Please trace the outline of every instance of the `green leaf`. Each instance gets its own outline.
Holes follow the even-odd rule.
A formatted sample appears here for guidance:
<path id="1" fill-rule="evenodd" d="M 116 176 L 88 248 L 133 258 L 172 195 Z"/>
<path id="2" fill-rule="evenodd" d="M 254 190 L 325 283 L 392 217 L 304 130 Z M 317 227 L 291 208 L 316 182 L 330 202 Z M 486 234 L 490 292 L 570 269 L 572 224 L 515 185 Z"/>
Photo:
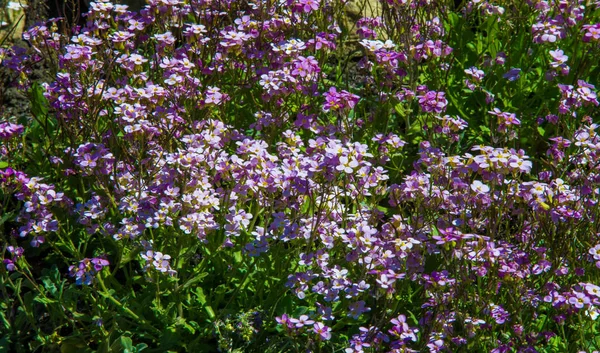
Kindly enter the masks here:
<path id="1" fill-rule="evenodd" d="M 12 218 L 13 218 L 14 214 L 13 212 L 8 212 L 4 214 L 3 214 L 1 218 L 0 219 L 0 225 L 4 224 L 6 221 Z"/>
<path id="2" fill-rule="evenodd" d="M 409 310 L 407 310 L 407 314 L 408 313 L 410 318 L 413 322 L 414 325 L 418 325 L 419 320 L 417 318 L 413 312 Z"/>
<path id="3" fill-rule="evenodd" d="M 234 255 L 234 259 L 235 263 L 241 263 L 243 260 L 242 252 L 241 251 L 237 251 L 232 255 Z"/>
<path id="4" fill-rule="evenodd" d="M 216 317 L 214 311 L 210 305 L 207 305 L 207 302 L 206 297 L 201 287 L 197 287 L 196 290 L 196 296 L 197 300 L 202 306 L 211 320 L 214 320 Z"/>
<path id="5" fill-rule="evenodd" d="M 34 301 L 45 305 L 48 304 L 52 304 L 57 302 L 58 301 L 50 298 L 49 298 L 37 295 L 34 299 Z"/>
<path id="6" fill-rule="evenodd" d="M 309 310 L 309 308 L 305 306 L 299 306 L 301 307 L 297 307 L 293 314 L 296 318 L 297 317 L 301 315 L 306 314 Z"/>
<path id="7" fill-rule="evenodd" d="M 185 289 L 189 288 L 189 287 L 198 282 L 199 282 L 209 274 L 206 272 L 199 274 L 188 280 L 187 282 L 183 284 L 182 288 Z"/>
<path id="8" fill-rule="evenodd" d="M 46 99 L 43 94 L 44 90 L 42 86 L 38 82 L 34 82 L 30 90 L 31 98 L 31 111 L 36 117 L 40 118 L 48 113 L 48 103 Z"/>
<path id="9" fill-rule="evenodd" d="M 549 339 L 549 345 L 557 349 L 557 351 L 566 352 L 567 350 L 568 352 L 566 343 L 564 342 L 560 336 L 555 336 Z"/>
<path id="10" fill-rule="evenodd" d="M 83 349 L 87 346 L 84 339 L 83 338 L 78 336 L 77 336 L 66 338 L 61 345 L 60 352 L 63 353 L 81 353 Z"/>
<path id="11" fill-rule="evenodd" d="M 537 129 L 538 133 L 542 136 L 545 136 L 546 131 L 545 130 L 545 129 L 540 126 L 538 126 Z"/>
<path id="12" fill-rule="evenodd" d="M 41 280 L 45 288 L 52 296 L 57 297 L 59 296 L 59 292 L 57 287 L 55 283 L 60 283 L 61 281 L 60 274 L 58 269 L 54 264 L 50 270 L 46 269 L 43 270 Z"/>
<path id="13" fill-rule="evenodd" d="M 187 323 L 185 319 L 181 318 L 179 318 L 177 322 L 177 325 L 192 335 L 196 333 L 196 329 L 194 327 Z"/>
<path id="14" fill-rule="evenodd" d="M 0 321 L 6 330 L 5 332 L 10 330 L 11 329 L 11 325 L 6 316 L 7 310 L 7 306 L 3 303 L 1 304 L 3 304 L 0 308 Z M 1 347 L 1 343 L 2 341 L 0 339 L 0 353 L 2 352 Z"/>
<path id="15" fill-rule="evenodd" d="M 201 305 L 205 305 L 207 301 L 204 293 L 202 288 L 201 287 L 197 287 L 199 288 L 196 288 L 196 294 L 197 300 Z"/>
<path id="16" fill-rule="evenodd" d="M 1 169 L 5 168 L 9 166 L 8 162 L 2 161 L 0 161 L 0 169 Z"/>
<path id="17" fill-rule="evenodd" d="M 142 249 L 140 248 L 135 248 L 134 250 L 130 251 L 126 248 L 122 257 L 121 263 L 119 268 L 123 268 L 126 264 L 137 258 L 137 257 L 140 253 Z"/>
<path id="18" fill-rule="evenodd" d="M 123 349 L 128 350 L 132 352 L 134 351 L 133 344 L 131 338 L 125 336 L 121 336 L 119 341 Z"/>
<path id="19" fill-rule="evenodd" d="M 455 28 L 459 26 L 460 19 L 459 15 L 453 12 L 450 12 L 448 15 L 448 20 L 451 26 Z"/>
<path id="20" fill-rule="evenodd" d="M 166 349 L 172 348 L 177 346 L 182 343 L 181 337 L 177 331 L 176 328 L 172 327 L 168 327 L 163 331 L 162 336 L 160 342 L 160 347 Z"/>

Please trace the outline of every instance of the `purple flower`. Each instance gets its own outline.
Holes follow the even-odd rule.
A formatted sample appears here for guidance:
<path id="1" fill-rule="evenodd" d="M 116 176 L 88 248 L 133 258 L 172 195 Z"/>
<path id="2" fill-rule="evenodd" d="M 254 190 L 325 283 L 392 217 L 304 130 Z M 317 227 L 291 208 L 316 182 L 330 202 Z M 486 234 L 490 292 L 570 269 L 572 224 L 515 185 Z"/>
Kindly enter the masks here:
<path id="1" fill-rule="evenodd" d="M 165 273 L 171 275 L 173 275 L 177 272 L 171 268 L 169 263 L 171 256 L 160 252 L 156 252 L 152 250 L 147 250 L 146 252 L 140 255 L 145 261 L 146 259 L 146 264 L 145 269 L 153 268 L 161 273 Z"/>
<path id="2" fill-rule="evenodd" d="M 418 96 L 421 108 L 424 112 L 428 112 L 443 113 L 446 109 L 448 102 L 445 97 L 445 93 L 443 92 L 428 91 L 424 94 Z"/>
<path id="3" fill-rule="evenodd" d="M 484 77 L 485 73 L 481 70 L 476 67 L 472 67 L 468 69 L 465 69 L 464 72 L 468 75 L 469 75 L 477 82 L 481 82 L 481 81 Z"/>
<path id="4" fill-rule="evenodd" d="M 520 68 L 512 68 L 502 76 L 510 81 L 515 81 L 519 79 L 521 70 Z"/>
<path id="5" fill-rule="evenodd" d="M 495 64 L 500 65 L 504 65 L 504 64 L 506 61 L 506 53 L 502 52 L 498 52 L 495 59 Z"/>
<path id="6" fill-rule="evenodd" d="M 69 273 L 71 277 L 76 277 L 76 285 L 90 285 L 95 277 L 95 275 L 99 272 L 105 267 L 109 266 L 108 260 L 101 258 L 85 258 L 81 260 L 77 266 L 73 265 L 69 267 Z"/>
<path id="7" fill-rule="evenodd" d="M 568 302 L 574 306 L 576 308 L 580 309 L 584 307 L 585 306 L 590 304 L 590 298 L 586 297 L 588 296 L 581 292 L 574 291 L 573 295 L 569 298 Z"/>
<path id="8" fill-rule="evenodd" d="M 500 305 L 490 304 L 491 312 L 491 316 L 493 317 L 497 324 L 503 324 L 510 319 L 510 314 L 503 308 Z"/>
<path id="9" fill-rule="evenodd" d="M 0 124 L 0 139 L 8 140 L 16 135 L 20 134 L 24 131 L 24 127 L 21 125 L 15 124 L 8 122 L 3 122 L 1 123 Z"/>
<path id="10" fill-rule="evenodd" d="M 566 32 L 560 21 L 555 19 L 550 19 L 552 20 L 537 23 L 532 26 L 532 30 L 533 38 L 534 42 L 539 43 L 547 42 L 551 43 L 555 43 L 558 39 L 562 39 L 566 36 Z"/>
<path id="11" fill-rule="evenodd" d="M 305 13 L 309 13 L 313 11 L 315 11 L 319 9 L 319 0 L 299 0 L 298 5 Z"/>
<path id="12" fill-rule="evenodd" d="M 349 158 L 346 156 L 341 156 L 340 158 L 339 156 L 339 161 L 340 165 L 336 166 L 336 170 L 341 171 L 342 171 L 348 174 L 352 174 L 353 173 L 355 168 L 359 166 L 359 164 L 354 157 Z"/>
<path id="13" fill-rule="evenodd" d="M 349 311 L 348 316 L 355 318 L 353 319 L 358 319 L 362 314 L 371 310 L 370 308 L 365 306 L 365 302 L 363 301 L 359 301 L 352 303 L 349 307 Z"/>
<path id="14" fill-rule="evenodd" d="M 275 318 L 275 319 L 277 323 L 282 325 L 288 329 L 293 328 L 294 326 L 287 314 L 283 314 L 282 316 L 278 317 Z"/>
<path id="15" fill-rule="evenodd" d="M 555 68 L 560 66 L 566 63 L 569 57 L 565 55 L 563 50 L 559 49 L 555 50 L 550 50 L 549 53 L 553 60 L 551 64 L 551 66 Z"/>
<path id="16" fill-rule="evenodd" d="M 394 346 L 399 345 L 404 345 L 410 341 L 415 342 L 417 341 L 416 333 L 420 330 L 416 329 L 411 329 L 409 325 L 406 322 L 406 315 L 400 315 L 396 318 L 391 320 L 391 322 L 394 326 L 388 331 L 392 337 L 396 337 L 400 339 L 401 342 L 397 342 Z"/>
<path id="17" fill-rule="evenodd" d="M 344 90 L 338 92 L 335 87 L 331 87 L 328 92 L 324 93 L 325 102 L 322 108 L 323 112 L 336 111 L 343 111 L 349 109 L 353 109 L 358 102 L 360 98 L 359 96 L 350 93 Z"/>
<path id="18" fill-rule="evenodd" d="M 588 251 L 590 255 L 592 255 L 594 258 L 594 260 L 600 260 L 600 244 L 598 244 L 592 248 Z"/>
<path id="19" fill-rule="evenodd" d="M 583 38 L 584 43 L 585 42 L 596 41 L 600 40 L 600 23 L 596 23 L 598 24 L 588 25 L 583 25 L 582 30 L 585 31 Z"/>
<path id="20" fill-rule="evenodd" d="M 15 262 L 13 260 L 9 259 L 4 259 L 3 262 L 6 266 L 7 271 L 11 272 L 15 270 L 16 268 Z"/>
<path id="21" fill-rule="evenodd" d="M 597 298 L 600 298 L 600 286 L 592 284 L 593 283 L 586 283 L 585 285 L 585 289 L 587 292 L 589 294 Z"/>
<path id="22" fill-rule="evenodd" d="M 313 326 L 313 331 L 318 334 L 320 339 L 323 340 L 327 340 L 331 339 L 332 335 L 331 333 L 331 329 L 320 322 L 316 322 Z"/>

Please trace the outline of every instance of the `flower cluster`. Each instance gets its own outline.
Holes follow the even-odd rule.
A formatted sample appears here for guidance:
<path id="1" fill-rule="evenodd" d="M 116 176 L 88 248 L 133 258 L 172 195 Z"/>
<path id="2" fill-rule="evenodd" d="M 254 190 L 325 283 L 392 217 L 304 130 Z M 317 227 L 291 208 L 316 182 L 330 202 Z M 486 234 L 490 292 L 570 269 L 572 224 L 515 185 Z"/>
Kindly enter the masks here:
<path id="1" fill-rule="evenodd" d="M 69 267 L 69 276 L 75 277 L 77 285 L 91 285 L 96 275 L 105 267 L 109 267 L 109 261 L 102 257 L 96 257 L 94 258 L 85 258 L 80 261 L 78 265 L 73 265 Z"/>
<path id="2" fill-rule="evenodd" d="M 10 253 L 11 257 L 12 258 L 5 258 L 2 263 L 6 266 L 6 270 L 10 272 L 10 271 L 14 271 L 17 267 L 17 262 L 20 257 L 24 255 L 24 249 L 21 247 L 7 246 L 6 250 Z"/>
<path id="3" fill-rule="evenodd" d="M 24 127 L 21 125 L 8 122 L 3 122 L 1 123 L 0 124 L 0 139 L 6 140 L 10 139 L 15 136 L 20 134 L 24 131 Z"/>
<path id="4" fill-rule="evenodd" d="M 264 317 L 273 351 L 306 344 L 307 350 L 433 352 L 470 350 L 536 352 L 568 327 L 584 330 L 600 314 L 600 242 L 599 238 L 600 140 L 597 130 L 597 79 L 598 5 L 576 1 L 546 2 L 501 7 L 490 1 L 467 1 L 464 8 L 452 10 L 450 2 L 388 0 L 381 4 L 386 14 L 362 14 L 355 19 L 358 39 L 348 40 L 347 19 L 342 23 L 345 2 L 327 0 L 249 1 L 194 1 L 151 0 L 138 12 L 105 0 L 91 3 L 83 25 L 66 36 L 53 21 L 30 28 L 23 36 L 32 47 L 2 50 L 3 63 L 22 90 L 29 90 L 47 115 L 35 133 L 15 123 L 0 122 L 0 139 L 6 142 L 0 154 L 0 206 L 16 215 L 2 220 L 5 271 L 51 289 L 53 278 L 26 270 L 28 257 L 45 264 L 64 258 L 65 264 L 54 264 L 77 285 L 99 283 L 101 288 L 75 288 L 83 303 L 95 303 L 103 309 L 118 302 L 123 308 L 110 321 L 112 331 L 130 329 L 132 318 L 141 323 L 135 338 L 166 347 L 168 341 L 195 342 L 217 338 L 222 349 L 243 351 L 264 325 L 250 325 L 250 317 Z M 53 70 L 47 82 L 33 86 L 30 69 L 43 60 Z M 513 39 L 510 34 L 525 6 L 533 24 Z M 104 342 L 105 332 L 94 328 L 92 342 Z M 237 310 L 239 319 L 222 319 Z M 573 345 L 588 341 L 577 336 Z"/>

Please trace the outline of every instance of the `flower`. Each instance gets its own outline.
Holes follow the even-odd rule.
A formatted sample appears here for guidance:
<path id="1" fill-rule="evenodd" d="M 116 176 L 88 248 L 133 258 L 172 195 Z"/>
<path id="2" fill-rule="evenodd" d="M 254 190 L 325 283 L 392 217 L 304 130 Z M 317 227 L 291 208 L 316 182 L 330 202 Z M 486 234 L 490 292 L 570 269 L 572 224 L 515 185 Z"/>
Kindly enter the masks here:
<path id="1" fill-rule="evenodd" d="M 353 157 L 349 158 L 348 156 L 343 156 L 339 157 L 339 164 L 340 165 L 336 166 L 336 170 L 342 171 L 346 173 L 351 174 L 353 173 L 355 168 L 359 166 L 359 165 L 358 161 L 354 158 Z"/>
<path id="2" fill-rule="evenodd" d="M 299 5 L 305 13 L 309 13 L 313 11 L 315 11 L 319 9 L 319 0 L 299 0 Z"/>
<path id="3" fill-rule="evenodd" d="M 296 328 L 301 328 L 305 326 L 309 326 L 314 324 L 315 322 L 314 320 L 310 320 L 308 316 L 306 315 L 301 315 L 298 319 L 292 318 L 289 319 L 290 322 L 295 325 Z"/>
<path id="4" fill-rule="evenodd" d="M 109 261 L 101 257 L 95 258 L 85 258 L 79 262 L 77 266 L 73 265 L 69 267 L 69 275 L 76 278 L 76 285 L 89 285 L 94 281 L 95 275 L 99 272 L 105 267 L 109 267 Z"/>
<path id="5" fill-rule="evenodd" d="M 330 340 L 332 336 L 331 332 L 331 328 L 330 328 L 326 326 L 322 323 L 320 322 L 316 322 L 313 326 L 313 331 L 319 335 L 319 339 L 324 340 Z"/>
<path id="6" fill-rule="evenodd" d="M 512 68 L 502 76 L 510 81 L 515 81 L 519 79 L 521 70 L 520 68 Z"/>
<path id="7" fill-rule="evenodd" d="M 475 180 L 471 185 L 471 189 L 475 192 L 479 194 L 487 194 L 490 190 L 489 186 L 488 186 L 484 184 L 480 181 L 479 180 Z"/>

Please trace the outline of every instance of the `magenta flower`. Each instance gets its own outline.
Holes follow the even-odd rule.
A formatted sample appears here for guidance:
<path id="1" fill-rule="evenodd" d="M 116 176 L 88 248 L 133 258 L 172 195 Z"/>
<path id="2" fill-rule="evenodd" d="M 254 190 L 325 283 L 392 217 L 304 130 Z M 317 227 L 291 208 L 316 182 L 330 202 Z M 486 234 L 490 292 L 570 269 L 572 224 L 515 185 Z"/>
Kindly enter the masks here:
<path id="1" fill-rule="evenodd" d="M 569 57 L 565 55 L 563 50 L 559 49 L 555 50 L 550 50 L 549 53 L 553 60 L 551 64 L 551 66 L 556 68 L 557 67 L 566 63 Z"/>
<path id="2" fill-rule="evenodd" d="M 288 329 L 295 327 L 294 326 L 294 324 L 288 316 L 287 314 L 283 314 L 282 316 L 278 317 L 275 318 L 275 319 L 277 323 L 282 325 Z"/>
<path id="3" fill-rule="evenodd" d="M 309 13 L 313 11 L 315 11 L 319 9 L 319 0 L 299 0 L 299 5 L 305 13 Z"/>
<path id="4" fill-rule="evenodd" d="M 446 109 L 448 102 L 445 97 L 445 93 L 443 92 L 428 91 L 424 94 L 418 96 L 420 105 L 423 112 L 428 112 L 443 113 Z"/>
<path id="5" fill-rule="evenodd" d="M 583 37 L 583 41 L 585 42 L 589 42 L 593 40 L 596 41 L 600 40 L 600 23 L 596 23 L 598 24 L 588 25 L 583 25 L 582 30 L 585 32 Z"/>
<path id="6" fill-rule="evenodd" d="M 10 123 L 11 122 L 4 122 L 0 123 L 0 139 L 8 140 L 9 139 L 15 136 L 20 134 L 24 131 L 24 127 L 22 125 Z"/>
<path id="7" fill-rule="evenodd" d="M 324 93 L 325 103 L 322 108 L 324 112 L 344 110 L 348 109 L 352 109 L 358 103 L 359 97 L 344 90 L 338 92 L 335 87 L 331 87 L 328 92 Z"/>

